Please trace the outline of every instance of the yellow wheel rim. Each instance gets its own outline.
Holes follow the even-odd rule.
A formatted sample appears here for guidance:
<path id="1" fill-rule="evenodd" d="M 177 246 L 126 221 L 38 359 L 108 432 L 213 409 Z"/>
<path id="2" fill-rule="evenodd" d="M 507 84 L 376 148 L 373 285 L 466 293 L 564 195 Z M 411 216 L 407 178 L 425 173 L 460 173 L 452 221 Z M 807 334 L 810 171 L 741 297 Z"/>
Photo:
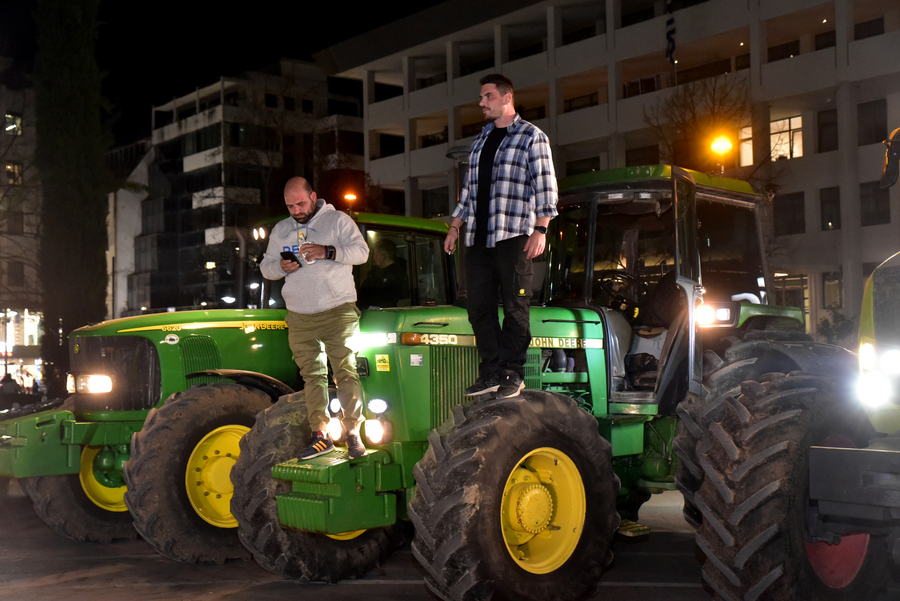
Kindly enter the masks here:
<path id="1" fill-rule="evenodd" d="M 584 485 L 578 468 L 566 454 L 556 449 L 546 447 L 533 450 L 523 457 L 508 477 L 504 487 L 500 510 L 500 517 L 505 545 L 510 555 L 521 568 L 533 574 L 546 574 L 559 569 L 573 553 L 581 537 L 585 521 L 586 503 Z"/>
<path id="2" fill-rule="evenodd" d="M 239 441 L 251 429 L 240 425 L 227 425 L 216 429 L 209 433 L 197 444 L 188 460 L 185 476 L 185 484 L 188 498 L 196 513 L 204 520 L 214 526 L 221 528 L 236 528 L 238 523 L 231 513 L 230 504 L 233 494 L 233 487 L 230 477 L 230 473 L 240 453 Z"/>
<path id="3" fill-rule="evenodd" d="M 103 477 L 102 472 L 94 472 L 95 457 L 104 449 L 100 446 L 85 446 L 82 451 L 80 463 L 79 477 L 82 488 L 88 498 L 95 504 L 106 511 L 115 512 L 124 512 L 128 510 L 124 500 L 124 496 L 127 489 L 125 485 L 117 486 L 113 485 Z"/>
<path id="4" fill-rule="evenodd" d="M 361 529 L 363 530 L 350 531 L 342 533 L 336 534 L 325 534 L 330 538 L 337 540 L 350 540 L 355 538 L 363 534 L 367 529 Z"/>

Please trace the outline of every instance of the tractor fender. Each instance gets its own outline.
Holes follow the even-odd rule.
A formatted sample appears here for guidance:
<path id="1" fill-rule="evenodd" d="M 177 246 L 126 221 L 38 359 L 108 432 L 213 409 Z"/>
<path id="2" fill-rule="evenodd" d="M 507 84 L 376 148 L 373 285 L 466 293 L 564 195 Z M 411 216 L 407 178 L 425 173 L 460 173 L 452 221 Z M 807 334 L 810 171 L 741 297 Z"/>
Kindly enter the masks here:
<path id="1" fill-rule="evenodd" d="M 766 371 L 776 371 L 786 373 L 791 371 L 800 370 L 812 375 L 820 375 L 839 378 L 850 375 L 855 372 L 857 365 L 857 355 L 847 349 L 834 345 L 809 341 L 792 341 L 758 340 L 750 343 L 760 347 L 754 351 L 748 352 L 748 356 L 755 356 L 757 361 L 773 367 Z"/>
<path id="2" fill-rule="evenodd" d="M 231 369 L 210 369 L 191 373 L 186 376 L 188 378 L 203 376 L 215 376 L 225 378 L 245 387 L 261 391 L 269 396 L 274 404 L 281 396 L 289 395 L 295 392 L 291 387 L 276 379 L 268 375 L 252 371 Z"/>

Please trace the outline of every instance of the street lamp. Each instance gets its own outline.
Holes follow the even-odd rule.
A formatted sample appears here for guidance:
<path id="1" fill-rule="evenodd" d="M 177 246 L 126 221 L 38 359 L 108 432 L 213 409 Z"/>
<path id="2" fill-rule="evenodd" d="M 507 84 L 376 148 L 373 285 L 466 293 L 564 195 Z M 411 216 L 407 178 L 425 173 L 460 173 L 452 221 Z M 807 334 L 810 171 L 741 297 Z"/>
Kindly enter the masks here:
<path id="1" fill-rule="evenodd" d="M 711 145 L 711 149 L 719 158 L 720 174 L 724 174 L 724 167 L 725 157 L 731 152 L 733 147 L 730 138 L 722 134 L 714 139 Z"/>

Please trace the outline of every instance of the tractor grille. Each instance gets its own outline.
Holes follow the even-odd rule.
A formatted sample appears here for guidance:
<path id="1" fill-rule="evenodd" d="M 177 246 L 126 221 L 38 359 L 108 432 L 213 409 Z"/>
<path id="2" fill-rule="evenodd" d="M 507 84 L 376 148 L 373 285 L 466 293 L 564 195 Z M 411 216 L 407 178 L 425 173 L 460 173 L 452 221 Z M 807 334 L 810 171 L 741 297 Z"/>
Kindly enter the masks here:
<path id="1" fill-rule="evenodd" d="M 448 418 L 454 405 L 468 403 L 469 399 L 463 395 L 465 388 L 477 379 L 480 360 L 476 347 L 434 346 L 430 348 L 433 370 L 433 376 L 431 380 L 431 404 L 432 428 L 437 427 Z M 541 389 L 540 371 L 542 357 L 540 348 L 530 348 L 527 353 L 524 381 L 526 388 Z"/>
<path id="2" fill-rule="evenodd" d="M 75 394 L 76 411 L 118 411 L 141 410 L 152 408 L 159 402 L 161 381 L 159 356 L 152 342 L 144 338 L 132 336 L 111 336 L 107 337 L 74 337 L 69 339 L 70 355 L 70 371 L 73 375 L 90 374 L 102 374 L 110 376 L 113 381 L 113 391 L 105 394 Z"/>
<path id="3" fill-rule="evenodd" d="M 431 427 L 435 428 L 442 423 L 449 417 L 452 406 L 468 402 L 463 393 L 466 387 L 474 382 L 478 375 L 479 356 L 476 347 L 450 346 L 432 346 L 431 351 L 431 364 L 433 368 L 433 375 L 431 381 Z"/>
<path id="4" fill-rule="evenodd" d="M 209 369 L 218 369 L 222 367 L 221 357 L 216 342 L 208 336 L 189 336 L 181 339 L 179 346 L 181 354 L 184 376 L 199 371 Z M 199 376 L 190 378 L 184 378 L 184 383 L 181 389 L 184 390 L 192 386 L 222 380 L 214 376 Z"/>

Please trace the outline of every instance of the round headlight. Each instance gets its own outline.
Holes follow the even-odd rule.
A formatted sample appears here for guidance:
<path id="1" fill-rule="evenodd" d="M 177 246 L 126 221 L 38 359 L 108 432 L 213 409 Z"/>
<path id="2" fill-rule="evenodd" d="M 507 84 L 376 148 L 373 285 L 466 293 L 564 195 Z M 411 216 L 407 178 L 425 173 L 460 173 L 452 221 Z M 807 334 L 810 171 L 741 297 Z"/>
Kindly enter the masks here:
<path id="1" fill-rule="evenodd" d="M 388 408 L 387 402 L 381 399 L 372 399 L 367 403 L 367 407 L 370 412 L 377 415 L 382 414 L 386 412 Z"/>

